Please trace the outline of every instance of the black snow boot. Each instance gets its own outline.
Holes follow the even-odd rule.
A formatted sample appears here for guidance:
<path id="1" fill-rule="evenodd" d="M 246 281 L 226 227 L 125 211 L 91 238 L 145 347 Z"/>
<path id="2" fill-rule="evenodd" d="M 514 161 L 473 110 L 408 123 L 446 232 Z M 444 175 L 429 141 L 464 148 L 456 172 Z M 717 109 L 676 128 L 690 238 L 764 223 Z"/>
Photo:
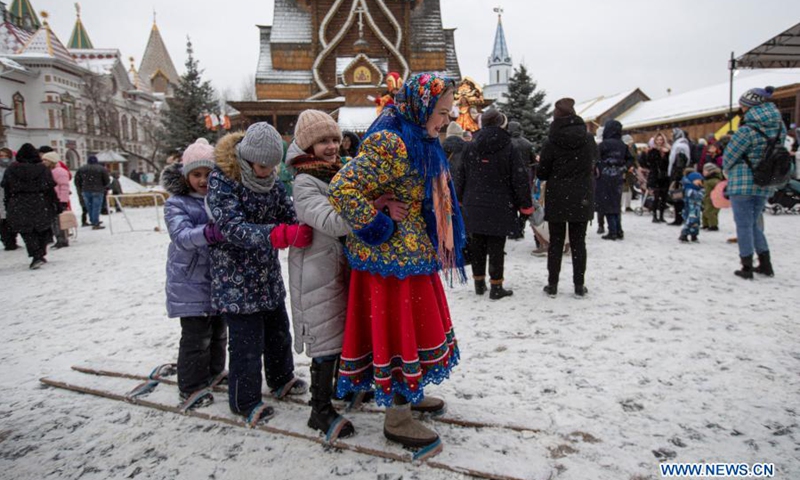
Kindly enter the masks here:
<path id="1" fill-rule="evenodd" d="M 741 257 L 741 262 L 742 268 L 739 270 L 735 270 L 734 274 L 742 278 L 747 279 L 753 279 L 753 257 L 754 256 L 750 255 L 745 257 Z"/>
<path id="2" fill-rule="evenodd" d="M 574 287 L 575 295 L 581 297 L 585 296 L 588 292 L 588 288 L 583 285 L 577 285 L 577 283 Z"/>
<path id="3" fill-rule="evenodd" d="M 312 360 L 310 369 L 311 375 L 311 403 L 312 411 L 307 425 L 313 429 L 319 430 L 332 438 L 344 438 L 352 436 L 355 432 L 352 424 L 337 413 L 331 402 L 331 398 L 333 391 L 333 383 L 337 365 L 336 359 L 319 363 Z M 333 430 L 339 429 L 338 434 Z"/>
<path id="4" fill-rule="evenodd" d="M 491 284 L 490 295 L 490 299 L 495 300 L 514 295 L 513 294 L 513 291 L 504 289 L 502 280 L 498 281 L 491 280 Z"/>
<path id="5" fill-rule="evenodd" d="M 774 277 L 774 271 L 771 263 L 770 252 L 766 251 L 758 254 L 759 265 L 754 269 L 754 272 L 763 275 L 770 277 Z"/>
<path id="6" fill-rule="evenodd" d="M 547 295 L 551 297 L 555 297 L 557 294 L 557 285 L 555 284 L 547 284 L 543 289 L 543 290 Z"/>
<path id="7" fill-rule="evenodd" d="M 483 295 L 487 290 L 486 281 L 485 283 L 485 278 L 481 277 L 482 278 L 475 278 L 474 281 L 475 289 L 475 293 L 478 295 Z"/>

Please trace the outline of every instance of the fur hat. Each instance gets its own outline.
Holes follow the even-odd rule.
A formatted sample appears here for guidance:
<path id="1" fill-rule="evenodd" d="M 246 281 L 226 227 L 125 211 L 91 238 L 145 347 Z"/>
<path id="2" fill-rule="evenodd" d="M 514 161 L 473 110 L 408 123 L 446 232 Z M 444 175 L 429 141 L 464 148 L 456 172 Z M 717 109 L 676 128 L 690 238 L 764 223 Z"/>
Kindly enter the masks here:
<path id="1" fill-rule="evenodd" d="M 25 143 L 19 149 L 16 156 L 16 160 L 21 163 L 35 163 L 41 160 L 39 152 L 33 145 L 29 143 Z"/>
<path id="2" fill-rule="evenodd" d="M 771 98 L 772 94 L 774 91 L 774 87 L 768 86 L 765 88 L 754 88 L 747 91 L 739 98 L 739 104 L 743 107 L 754 107 L 762 104 Z"/>
<path id="3" fill-rule="evenodd" d="M 57 152 L 53 151 L 41 155 L 41 157 L 43 161 L 47 161 L 54 164 L 58 164 L 61 160 L 61 159 Z"/>
<path id="4" fill-rule="evenodd" d="M 488 108 L 481 116 L 481 127 L 497 126 L 501 128 L 505 128 L 507 126 L 508 122 L 506 115 L 494 108 Z"/>
<path id="5" fill-rule="evenodd" d="M 464 131 L 462 127 L 456 122 L 452 121 L 448 126 L 446 130 L 446 137 L 456 136 L 461 137 Z"/>
<path id="6" fill-rule="evenodd" d="M 268 167 L 275 167 L 281 163 L 284 154 L 283 145 L 283 141 L 275 128 L 270 125 L 266 122 L 259 122 L 251 125 L 247 129 L 243 138 L 236 147 L 236 152 L 238 156 L 246 161 Z"/>
<path id="7" fill-rule="evenodd" d="M 213 169 L 215 165 L 214 154 L 214 149 L 205 138 L 199 138 L 184 151 L 181 162 L 183 164 L 182 173 L 186 178 L 192 170 L 203 167 Z"/>
<path id="8" fill-rule="evenodd" d="M 571 116 L 576 115 L 576 111 L 574 109 L 575 100 L 571 98 L 566 97 L 556 101 L 555 105 L 555 109 L 553 114 L 554 118 L 559 118 Z"/>
<path id="9" fill-rule="evenodd" d="M 326 138 L 338 138 L 341 142 L 342 134 L 338 125 L 331 116 L 324 112 L 317 110 L 310 109 L 302 112 L 298 118 L 295 129 L 295 142 L 302 150 L 306 151 L 318 142 Z"/>

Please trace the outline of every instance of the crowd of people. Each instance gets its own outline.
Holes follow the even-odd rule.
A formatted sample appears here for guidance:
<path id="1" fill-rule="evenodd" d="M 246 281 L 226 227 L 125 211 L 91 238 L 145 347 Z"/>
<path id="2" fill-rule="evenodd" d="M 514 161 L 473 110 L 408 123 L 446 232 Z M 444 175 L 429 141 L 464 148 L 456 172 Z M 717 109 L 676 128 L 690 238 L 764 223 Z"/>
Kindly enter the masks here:
<path id="1" fill-rule="evenodd" d="M 557 295 L 563 253 L 571 250 L 574 293 L 586 296 L 587 228 L 596 213 L 603 240 L 624 241 L 621 212 L 628 209 L 639 178 L 655 223 L 663 223 L 666 207 L 673 204 L 681 242 L 697 241 L 700 230 L 718 231 L 717 207 L 707 200 L 724 177 L 734 216 L 741 259 L 740 278 L 774 274 L 760 215 L 773 188 L 754 184 L 752 163 L 763 158 L 771 137 L 782 143 L 787 132 L 767 89 L 751 89 L 740 99 L 745 122 L 728 140 L 708 140 L 698 153 L 683 131 L 675 129 L 670 140 L 660 132 L 638 153 L 618 120 L 606 122 L 598 143 L 568 97 L 557 100 L 547 138 L 540 147 L 523 138 L 521 125 L 494 107 L 483 112 L 473 135 L 451 121 L 455 83 L 437 74 L 425 73 L 410 77 L 362 137 L 343 131 L 327 113 L 308 109 L 299 115 L 290 145 L 266 122 L 252 124 L 245 132 L 227 134 L 213 146 L 203 138 L 186 147 L 179 162 L 168 165 L 160 178 L 170 196 L 164 208 L 170 240 L 166 264 L 167 316 L 180 319 L 181 333 L 177 365 L 181 407 L 200 408 L 214 402 L 213 386 L 227 380 L 229 408 L 252 425 L 269 420 L 277 412 L 262 396 L 263 380 L 274 398 L 311 393 L 308 427 L 335 439 L 353 435 L 358 427 L 336 412 L 332 399 L 362 400 L 369 397 L 385 408 L 385 438 L 408 447 L 436 450 L 439 435 L 411 412 L 441 412 L 445 400 L 425 394 L 426 386 L 446 380 L 461 358 L 442 282 L 467 281 L 465 266 L 470 265 L 476 294 L 499 300 L 514 294 L 504 287 L 505 241 L 524 236 L 526 221 L 531 221 L 538 246 L 548 254 L 546 295 Z M 13 238 L 21 233 L 35 269 L 45 262 L 47 244 L 56 236 L 55 248 L 69 245 L 57 217 L 69 208 L 70 173 L 55 152 L 43 152 L 26 143 L 3 173 L 2 239 L 7 249 L 16 248 Z M 76 174 L 75 183 L 92 229 L 103 229 L 99 217 L 106 191 L 113 185 L 108 172 L 92 157 Z M 311 357 L 310 385 L 295 375 L 292 349 Z M 287 292 L 279 261 L 279 250 L 288 250 L 291 321 L 285 303 Z M 14 153 L 2 148 L 0 158 L 10 159 Z"/>

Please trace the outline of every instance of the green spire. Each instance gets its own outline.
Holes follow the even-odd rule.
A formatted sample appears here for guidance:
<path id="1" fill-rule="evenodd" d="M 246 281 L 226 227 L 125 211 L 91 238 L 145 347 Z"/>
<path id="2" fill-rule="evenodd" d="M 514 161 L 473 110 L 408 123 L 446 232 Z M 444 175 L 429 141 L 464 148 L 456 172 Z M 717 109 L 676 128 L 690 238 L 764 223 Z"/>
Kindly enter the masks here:
<path id="1" fill-rule="evenodd" d="M 41 27 L 41 23 L 35 11 L 32 7 L 29 0 L 14 0 L 8 10 L 12 18 L 12 22 L 19 27 L 30 32 L 36 31 Z"/>
<path id="2" fill-rule="evenodd" d="M 93 45 L 82 23 L 80 16 L 80 5 L 76 3 L 77 16 L 75 25 L 72 34 L 68 43 L 68 48 L 73 49 L 94 49 Z"/>

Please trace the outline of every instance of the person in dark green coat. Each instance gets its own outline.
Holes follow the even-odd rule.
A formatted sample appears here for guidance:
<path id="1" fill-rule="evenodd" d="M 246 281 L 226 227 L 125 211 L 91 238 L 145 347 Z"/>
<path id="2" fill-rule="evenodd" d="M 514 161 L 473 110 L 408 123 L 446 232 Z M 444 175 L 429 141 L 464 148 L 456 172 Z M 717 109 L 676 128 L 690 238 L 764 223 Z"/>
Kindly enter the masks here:
<path id="1" fill-rule="evenodd" d="M 719 209 L 714 206 L 711 200 L 711 193 L 717 185 L 723 178 L 721 169 L 714 163 L 706 163 L 703 168 L 703 175 L 705 179 L 704 183 L 705 193 L 703 201 L 702 228 L 711 231 L 718 231 L 718 217 Z"/>

